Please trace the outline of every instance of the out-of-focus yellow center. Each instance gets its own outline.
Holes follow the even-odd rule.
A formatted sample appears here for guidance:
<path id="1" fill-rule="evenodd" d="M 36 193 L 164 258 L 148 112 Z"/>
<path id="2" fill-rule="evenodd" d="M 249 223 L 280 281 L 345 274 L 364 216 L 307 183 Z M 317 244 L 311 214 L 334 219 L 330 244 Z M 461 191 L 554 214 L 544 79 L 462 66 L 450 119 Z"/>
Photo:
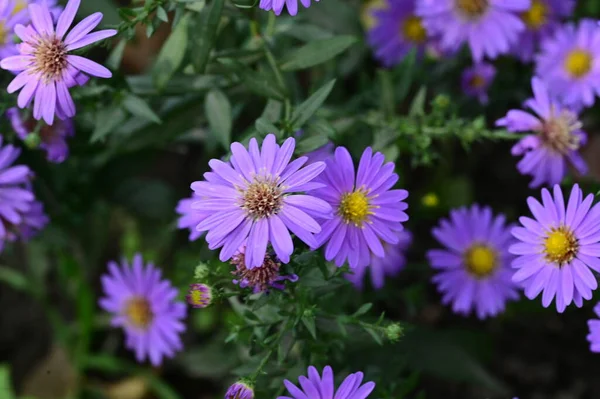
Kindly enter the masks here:
<path id="1" fill-rule="evenodd" d="M 455 0 L 455 5 L 459 12 L 465 17 L 469 19 L 476 19 L 480 17 L 487 12 L 490 5 L 488 0 Z"/>
<path id="2" fill-rule="evenodd" d="M 486 84 L 486 80 L 480 75 L 474 75 L 471 79 L 469 83 L 472 88 L 479 89 L 484 88 Z"/>
<path id="3" fill-rule="evenodd" d="M 531 7 L 526 11 L 521 14 L 522 19 L 527 26 L 532 29 L 538 29 L 546 24 L 548 17 L 548 8 L 546 4 L 541 0 L 532 0 Z"/>
<path id="4" fill-rule="evenodd" d="M 139 297 L 134 297 L 127 302 L 125 309 L 125 314 L 132 326 L 142 329 L 146 329 L 152 321 L 154 316 L 150 304 L 147 299 Z"/>
<path id="5" fill-rule="evenodd" d="M 438 206 L 439 204 L 439 197 L 434 193 L 427 193 L 422 199 L 422 204 L 426 207 L 433 208 Z"/>
<path id="6" fill-rule="evenodd" d="M 28 5 L 26 0 L 17 0 L 13 9 L 12 14 L 14 15 L 25 9 L 27 6 Z"/>
<path id="7" fill-rule="evenodd" d="M 427 37 L 427 33 L 422 23 L 421 18 L 414 16 L 410 16 L 403 21 L 402 28 L 402 33 L 405 38 L 413 42 L 418 43 L 423 43 Z"/>
<path id="8" fill-rule="evenodd" d="M 571 261 L 576 255 L 578 248 L 578 243 L 572 232 L 561 226 L 560 228 L 552 230 L 545 240 L 544 245 L 544 250 L 547 260 L 559 264 L 560 266 Z"/>
<path id="9" fill-rule="evenodd" d="M 591 71 L 592 67 L 593 58 L 589 51 L 584 50 L 580 49 L 575 49 L 570 52 L 567 56 L 565 61 L 564 66 L 567 71 L 572 77 L 579 78 L 583 77 Z"/>
<path id="10" fill-rule="evenodd" d="M 497 256 L 494 250 L 485 245 L 476 244 L 466 251 L 465 256 L 465 264 L 468 272 L 477 277 L 483 277 L 487 276 L 493 272 L 497 265 Z"/>
<path id="11" fill-rule="evenodd" d="M 368 215 L 372 214 L 368 198 L 365 192 L 361 190 L 358 190 L 351 193 L 343 194 L 339 207 L 339 213 L 346 223 L 352 223 L 360 227 L 367 219 Z"/>
<path id="12" fill-rule="evenodd" d="M 375 11 L 381 10 L 387 8 L 387 2 L 384 0 L 371 0 L 366 3 L 363 7 L 361 11 L 361 21 L 365 29 L 369 29 L 376 25 L 377 20 L 374 14 Z"/>
<path id="13" fill-rule="evenodd" d="M 8 34 L 7 30 L 4 24 L 5 23 L 0 22 L 0 43 L 6 43 L 9 37 Z"/>

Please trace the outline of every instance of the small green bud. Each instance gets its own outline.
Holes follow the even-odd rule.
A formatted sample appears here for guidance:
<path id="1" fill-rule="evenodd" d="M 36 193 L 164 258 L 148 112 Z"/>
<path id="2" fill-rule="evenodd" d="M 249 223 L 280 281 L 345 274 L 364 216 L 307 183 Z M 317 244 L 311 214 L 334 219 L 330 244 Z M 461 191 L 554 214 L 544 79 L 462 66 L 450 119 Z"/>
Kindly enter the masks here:
<path id="1" fill-rule="evenodd" d="M 205 263 L 200 263 L 195 269 L 194 275 L 194 279 L 199 280 L 204 280 L 208 276 L 210 271 L 208 267 Z"/>
<path id="2" fill-rule="evenodd" d="M 450 105 L 450 100 L 449 96 L 442 94 L 440 94 L 435 97 L 433 101 L 433 106 L 440 109 L 445 109 L 449 107 Z"/>
<path id="3" fill-rule="evenodd" d="M 385 334 L 388 339 L 392 342 L 394 342 L 398 341 L 403 334 L 403 329 L 400 324 L 401 323 L 393 323 L 388 325 L 385 329 Z"/>
<path id="4" fill-rule="evenodd" d="M 24 141 L 25 145 L 30 149 L 34 149 L 38 148 L 41 142 L 41 139 L 38 133 L 32 133 L 28 134 Z"/>

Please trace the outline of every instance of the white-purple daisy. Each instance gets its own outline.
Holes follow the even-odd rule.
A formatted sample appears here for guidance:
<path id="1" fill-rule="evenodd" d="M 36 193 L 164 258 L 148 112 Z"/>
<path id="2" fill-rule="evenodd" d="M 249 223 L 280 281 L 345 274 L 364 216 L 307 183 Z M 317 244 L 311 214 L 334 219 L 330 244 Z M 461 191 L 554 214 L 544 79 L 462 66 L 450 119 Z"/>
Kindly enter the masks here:
<path id="1" fill-rule="evenodd" d="M 433 280 L 442 294 L 444 304 L 451 304 L 454 312 L 465 315 L 475 312 L 478 318 L 483 319 L 503 312 L 507 301 L 518 299 L 517 285 L 511 281 L 512 273 L 510 262 L 513 258 L 507 249 L 513 240 L 511 236 L 510 227 L 506 225 L 506 217 L 501 214 L 494 216 L 491 208 L 474 205 L 469 208 L 462 208 L 450 211 L 450 219 L 442 219 L 438 227 L 433 229 L 433 236 L 446 248 L 427 251 L 427 257 L 432 267 L 438 271 Z"/>
<path id="2" fill-rule="evenodd" d="M 525 29 L 525 25 L 517 13 L 526 11 L 531 6 L 531 0 L 417 0 L 416 14 L 423 19 L 423 23 L 429 34 L 441 37 L 440 44 L 444 49 L 455 50 L 464 43 L 468 43 L 474 62 L 481 62 L 485 56 L 492 59 L 509 51 L 512 44 L 516 42 L 520 34 Z"/>
<path id="3" fill-rule="evenodd" d="M 542 189 L 542 203 L 530 196 L 527 201 L 534 218 L 523 217 L 519 219 L 523 227 L 516 227 L 512 229 L 513 236 L 520 241 L 509 248 L 510 252 L 518 257 L 512 261 L 513 268 L 517 269 L 512 280 L 523 286 L 527 297 L 533 299 L 543 292 L 542 305 L 547 308 L 555 298 L 557 311 L 562 313 L 568 305 L 574 302 L 580 308 L 584 299 L 588 300 L 592 298 L 592 291 L 597 288 L 597 281 L 591 270 L 600 271 L 600 204 L 592 205 L 595 196 L 591 193 L 584 198 L 582 191 L 576 183 L 572 189 L 566 207 L 561 187 L 555 184 L 552 196 L 546 188 Z"/>
<path id="4" fill-rule="evenodd" d="M 144 362 L 148 357 L 153 366 L 161 365 L 164 358 L 172 358 L 183 346 L 179 335 L 186 329 L 183 321 L 186 315 L 186 306 L 183 302 L 177 301 L 178 290 L 171 285 L 170 281 L 161 278 L 161 271 L 150 263 L 145 266 L 141 254 L 136 254 L 133 259 L 131 268 L 126 260 L 122 260 L 122 267 L 111 261 L 108 265 L 109 272 L 101 277 L 105 297 L 100 300 L 99 304 L 104 310 L 113 314 L 111 326 L 124 328 L 126 338 L 125 344 L 127 348 L 133 350 L 138 362 Z"/>
<path id="5" fill-rule="evenodd" d="M 70 52 L 115 35 L 117 31 L 112 29 L 89 33 L 102 21 L 102 13 L 96 13 L 88 16 L 67 33 L 74 19 L 81 0 L 70 0 L 55 24 L 46 3 L 30 4 L 29 9 L 32 24 L 27 26 L 15 25 L 15 33 L 23 42 L 18 45 L 20 54 L 2 59 L 0 63 L 0 67 L 18 74 L 9 85 L 7 89 L 10 94 L 20 90 L 17 103 L 20 108 L 26 108 L 33 100 L 33 117 L 38 120 L 43 118 L 49 125 L 53 124 L 55 113 L 61 120 L 75 116 L 75 106 L 68 89 L 78 83 L 79 74 L 108 78 L 112 76 L 111 72 L 102 65 L 81 56 L 70 54 Z"/>
<path id="6" fill-rule="evenodd" d="M 198 197 L 191 207 L 200 213 L 211 213 L 196 226 L 196 230 L 202 232 L 207 231 L 206 239 L 211 249 L 221 248 L 220 261 L 228 261 L 248 239 L 244 263 L 248 269 L 263 265 L 269 242 L 281 263 L 288 263 L 294 247 L 290 231 L 312 248 L 318 244 L 313 234 L 321 232 L 321 227 L 314 217 L 325 218 L 331 217 L 331 208 L 328 203 L 312 195 L 302 194 L 306 191 L 323 185 L 312 181 L 325 169 L 325 162 L 316 162 L 304 167 L 307 157 L 301 157 L 291 162 L 296 140 L 289 138 L 279 147 L 273 134 L 268 134 L 259 149 L 257 139 L 251 138 L 248 149 L 236 142 L 231 145 L 232 154 L 229 163 L 214 159 L 209 162 L 212 171 L 204 174 L 206 180 L 192 183 L 191 187 Z"/>

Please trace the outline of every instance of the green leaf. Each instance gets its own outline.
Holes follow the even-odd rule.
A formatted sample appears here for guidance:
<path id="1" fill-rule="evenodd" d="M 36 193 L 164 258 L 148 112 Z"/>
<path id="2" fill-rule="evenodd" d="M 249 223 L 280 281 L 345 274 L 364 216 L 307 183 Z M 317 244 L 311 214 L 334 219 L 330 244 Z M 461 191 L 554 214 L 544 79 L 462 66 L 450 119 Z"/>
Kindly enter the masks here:
<path id="1" fill-rule="evenodd" d="M 316 340 L 317 337 L 316 332 L 315 321 L 314 316 L 303 316 L 301 320 L 304 325 L 310 333 L 312 337 Z"/>
<path id="2" fill-rule="evenodd" d="M 255 125 L 256 130 L 260 133 L 265 135 L 267 134 L 274 133 L 278 133 L 279 129 L 268 120 L 265 118 L 260 118 L 256 120 Z"/>
<path id="3" fill-rule="evenodd" d="M 108 108 L 103 108 L 96 114 L 95 129 L 90 140 L 92 143 L 101 140 L 125 121 L 126 117 L 125 111 L 120 107 L 115 105 Z"/>
<path id="4" fill-rule="evenodd" d="M 12 269 L 0 265 L 0 282 L 8 285 L 17 290 L 29 292 L 31 287 L 26 277 L 22 274 Z"/>
<path id="5" fill-rule="evenodd" d="M 426 87 L 421 87 L 412 102 L 409 112 L 409 116 L 421 116 L 425 114 L 425 103 L 427 92 Z"/>
<path id="6" fill-rule="evenodd" d="M 123 106 L 132 114 L 146 120 L 159 124 L 161 123 L 161 119 L 154 112 L 150 107 L 145 100 L 132 94 L 127 94 L 123 102 Z"/>
<path id="7" fill-rule="evenodd" d="M 168 22 L 169 21 L 167 13 L 163 7 L 161 6 L 160 5 L 157 9 L 157 17 L 164 22 Z"/>
<path id="8" fill-rule="evenodd" d="M 363 304 L 353 315 L 353 317 L 357 317 L 361 316 L 365 314 L 372 308 L 373 304 L 371 303 L 365 303 L 367 304 Z"/>
<path id="9" fill-rule="evenodd" d="M 285 100 L 287 96 L 285 89 L 281 87 L 276 83 L 276 79 L 271 75 L 268 75 L 264 72 L 257 72 L 253 71 L 247 67 L 243 68 L 237 72 L 245 85 L 247 89 L 261 96 L 281 101 Z"/>
<path id="10" fill-rule="evenodd" d="M 305 69 L 323 63 L 332 59 L 343 52 L 358 41 L 355 36 L 344 35 L 327 39 L 310 42 L 304 46 L 294 51 L 284 58 L 281 65 L 282 71 L 291 71 Z"/>
<path id="11" fill-rule="evenodd" d="M 106 63 L 108 67 L 115 70 L 119 69 L 123 56 L 124 51 L 128 40 L 121 40 L 114 48 L 107 59 Z"/>
<path id="12" fill-rule="evenodd" d="M 224 0 L 212 0 L 212 3 L 209 9 L 199 14 L 200 24 L 200 32 L 194 36 L 193 64 L 196 72 L 203 74 L 209 59 L 210 52 L 213 46 L 216 36 L 224 4 Z"/>
<path id="13" fill-rule="evenodd" d="M 8 366 L 3 364 L 4 365 L 0 365 L 0 393 L 2 393 L 2 399 L 16 399 L 14 392 L 11 385 L 10 372 Z"/>
<path id="14" fill-rule="evenodd" d="M 334 87 L 336 81 L 335 79 L 330 81 L 318 90 L 310 97 L 296 108 L 293 113 L 291 122 L 295 129 L 299 129 L 307 122 L 325 101 Z"/>
<path id="15" fill-rule="evenodd" d="M 417 56 L 415 48 L 413 48 L 403 61 L 400 67 L 402 74 L 400 81 L 397 87 L 397 96 L 398 102 L 403 101 L 407 95 L 413 82 L 416 69 L 415 65 Z"/>
<path id="16" fill-rule="evenodd" d="M 382 337 L 380 332 L 370 327 L 364 326 L 364 330 L 372 337 L 377 344 L 382 345 L 383 345 L 383 342 Z"/>
<path id="17" fill-rule="evenodd" d="M 186 13 L 176 26 L 159 53 L 157 60 L 153 68 L 152 73 L 156 87 L 160 89 L 164 88 L 173 75 L 180 67 L 183 61 L 187 47 L 188 39 L 188 31 L 190 19 L 190 14 Z"/>
<path id="18" fill-rule="evenodd" d="M 205 106 L 205 113 L 209 123 L 211 130 L 219 142 L 227 149 L 231 142 L 232 120 L 232 113 L 231 106 L 227 97 L 221 90 L 212 90 L 206 95 Z"/>

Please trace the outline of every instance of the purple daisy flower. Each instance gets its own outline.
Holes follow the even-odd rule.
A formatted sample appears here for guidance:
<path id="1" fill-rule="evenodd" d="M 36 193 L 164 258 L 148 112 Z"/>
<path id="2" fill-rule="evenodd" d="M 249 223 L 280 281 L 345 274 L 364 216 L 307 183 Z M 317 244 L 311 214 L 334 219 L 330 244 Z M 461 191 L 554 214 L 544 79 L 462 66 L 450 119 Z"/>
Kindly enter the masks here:
<path id="1" fill-rule="evenodd" d="M 189 198 L 181 199 L 176 207 L 176 211 L 180 216 L 177 223 L 179 229 L 189 229 L 190 233 L 189 238 L 190 241 L 195 241 L 204 233 L 196 229 L 200 222 L 210 215 L 210 212 L 201 212 L 192 208 L 192 204 L 198 201 L 201 197 L 200 195 L 194 194 Z"/>
<path id="2" fill-rule="evenodd" d="M 441 47 L 450 50 L 455 50 L 466 41 L 469 46 L 475 63 L 481 62 L 485 56 L 493 59 L 500 55 L 508 52 L 511 45 L 517 41 L 520 34 L 525 28 L 525 24 L 519 17 L 517 13 L 526 11 L 531 6 L 531 0 L 417 0 L 416 14 L 423 18 L 424 25 L 430 34 L 441 36 Z"/>
<path id="3" fill-rule="evenodd" d="M 251 386 L 246 383 L 242 381 L 239 381 L 230 386 L 227 391 L 224 397 L 226 399 L 254 399 L 254 392 Z"/>
<path id="4" fill-rule="evenodd" d="M 400 63 L 410 51 L 412 48 L 416 48 L 419 55 L 424 52 L 427 41 L 427 32 L 422 23 L 421 18 L 415 15 L 415 0 L 397 0 L 388 2 L 385 8 L 374 11 L 373 14 L 377 22 L 368 32 L 368 42 L 374 48 L 375 56 L 384 66 L 391 67 Z"/>
<path id="5" fill-rule="evenodd" d="M 427 258 L 432 267 L 440 271 L 433 277 L 433 281 L 443 295 L 443 304 L 452 303 L 453 312 L 467 316 L 474 310 L 479 320 L 504 312 L 506 301 L 518 299 L 517 287 L 511 279 L 513 273 L 510 267 L 511 255 L 508 250 L 512 240 L 510 229 L 506 224 L 506 217 L 501 214 L 494 216 L 491 208 L 474 205 L 469 208 L 462 208 L 450 211 L 450 219 L 442 219 L 439 226 L 433 229 L 432 234 L 446 248 L 427 251 Z"/>
<path id="6" fill-rule="evenodd" d="M 112 326 L 124 328 L 126 336 L 125 347 L 134 351 L 138 362 L 142 362 L 148 357 L 153 366 L 157 366 L 161 364 L 164 357 L 170 358 L 183 348 L 179 334 L 186 330 L 183 321 L 186 315 L 186 306 L 183 302 L 175 301 L 179 291 L 171 285 L 170 281 L 161 279 L 161 271 L 150 264 L 144 265 L 141 254 L 135 254 L 130 268 L 126 260 L 122 260 L 122 267 L 111 261 L 108 265 L 109 273 L 104 275 L 101 280 L 106 297 L 102 298 L 99 303 L 104 310 L 113 314 Z"/>
<path id="7" fill-rule="evenodd" d="M 369 146 L 362 155 L 356 174 L 351 155 L 345 147 L 337 147 L 333 158 L 326 160 L 327 167 L 319 180 L 325 186 L 310 193 L 328 202 L 334 210 L 334 218 L 324 222 L 321 233 L 317 235 L 318 247 L 326 243 L 325 256 L 328 261 L 334 260 L 337 266 L 342 266 L 347 260 L 352 268 L 367 266 L 371 261 L 372 255 L 381 258 L 386 255 L 382 242 L 394 245 L 399 243 L 398 232 L 403 230 L 402 223 L 408 220 L 408 216 L 404 211 L 409 207 L 404 200 L 409 196 L 406 190 L 391 190 L 400 177 L 394 172 L 395 165 L 391 162 L 384 165 L 384 156 L 380 153 L 373 154 Z"/>
<path id="8" fill-rule="evenodd" d="M 587 166 L 584 160 L 578 152 L 579 148 L 587 142 L 587 134 L 581 130 L 582 125 L 575 113 L 561 106 L 550 98 L 546 85 L 540 79 L 533 77 L 532 82 L 534 97 L 524 103 L 538 116 L 519 110 L 510 110 L 506 116 L 495 123 L 499 126 L 505 126 L 510 132 L 532 132 L 536 134 L 526 136 L 513 146 L 512 151 L 513 156 L 524 156 L 517 166 L 520 173 L 534 177 L 529 187 L 537 187 L 545 183 L 551 185 L 560 183 L 567 172 L 567 163 L 571 164 L 580 174 L 587 174 Z"/>
<path id="9" fill-rule="evenodd" d="M 527 11 L 521 13 L 521 18 L 525 24 L 526 28 L 512 47 L 511 53 L 517 56 L 523 62 L 531 62 L 538 49 L 539 43 L 551 36 L 560 25 L 561 20 L 571 15 L 574 9 L 575 4 L 575 0 L 531 0 L 531 5 Z"/>
<path id="10" fill-rule="evenodd" d="M 600 353 L 600 319 L 593 319 L 588 321 L 588 324 L 590 332 L 587 337 L 587 339 L 590 343 L 590 350 L 595 353 Z M 594 312 L 596 316 L 600 318 L 600 302 L 594 307 Z"/>
<path id="11" fill-rule="evenodd" d="M 566 105 L 578 109 L 593 105 L 596 96 L 600 91 L 600 28 L 596 20 L 584 19 L 576 26 L 572 24 L 567 24 L 557 30 L 553 36 L 545 40 L 541 46 L 541 51 L 536 57 L 536 75 L 545 81 L 552 95 L 556 97 Z"/>
<path id="12" fill-rule="evenodd" d="M 412 234 L 404 230 L 398 233 L 399 241 L 395 246 L 383 242 L 385 256 L 382 258 L 372 255 L 370 264 L 367 266 L 359 266 L 352 270 L 352 273 L 345 274 L 346 279 L 353 283 L 357 289 L 363 289 L 364 278 L 368 269 L 370 272 L 370 280 L 373 287 L 378 290 L 384 287 L 384 281 L 386 276 L 393 277 L 397 276 L 406 263 L 405 252 L 412 242 Z"/>
<path id="13" fill-rule="evenodd" d="M 67 119 L 58 121 L 52 125 L 43 124 L 39 130 L 38 134 L 41 140 L 40 147 L 46 151 L 48 161 L 56 163 L 61 163 L 69 156 L 69 149 L 65 138 L 74 136 L 74 125 L 72 119 Z M 32 118 L 24 120 L 18 108 L 12 108 L 6 111 L 6 116 L 10 121 L 13 128 L 21 140 L 25 141 L 30 134 L 35 131 L 39 122 Z"/>
<path id="14" fill-rule="evenodd" d="M 57 0 L 13 0 L 12 3 L 13 3 L 12 14 L 19 18 L 21 24 L 30 23 L 30 18 L 28 8 L 29 4 L 40 4 L 45 3 L 50 10 L 52 16 L 54 21 L 57 21 L 63 9 L 63 7 L 59 5 Z"/>
<path id="15" fill-rule="evenodd" d="M 546 188 L 542 189 L 542 203 L 532 197 L 528 198 L 527 202 L 535 219 L 521 216 L 520 221 L 523 227 L 514 227 L 511 234 L 521 242 L 510 246 L 510 252 L 518 256 L 512 263 L 513 268 L 518 269 L 513 276 L 513 281 L 522 285 L 528 298 L 533 299 L 543 291 L 542 304 L 547 308 L 555 297 L 557 311 L 561 313 L 573 302 L 580 308 L 584 299 L 588 300 L 592 298 L 592 291 L 597 288 L 597 282 L 590 269 L 600 272 L 600 205 L 591 206 L 595 195 L 589 194 L 584 200 L 582 191 L 576 183 L 572 189 L 566 208 L 561 187 L 555 184 L 552 196 Z"/>
<path id="16" fill-rule="evenodd" d="M 273 10 L 276 15 L 279 16 L 283 10 L 284 6 L 287 6 L 287 9 L 290 15 L 295 16 L 298 11 L 298 3 L 300 2 L 305 8 L 309 8 L 311 5 L 311 0 L 260 0 L 259 8 L 268 11 Z M 317 2 L 321 0 L 313 0 Z"/>
<path id="17" fill-rule="evenodd" d="M 290 275 L 280 275 L 281 264 L 276 257 L 272 254 L 267 253 L 261 265 L 250 269 L 246 267 L 245 260 L 246 245 L 243 245 L 233 257 L 230 263 L 236 267 L 236 270 L 231 273 L 238 278 L 233 280 L 233 283 L 238 285 L 242 288 L 252 288 L 254 293 L 267 292 L 272 288 L 282 290 L 285 288 L 284 281 L 294 282 L 298 281 L 298 276 L 294 274 Z"/>
<path id="18" fill-rule="evenodd" d="M 0 0 L 0 59 L 17 54 L 19 54 L 13 39 L 15 25 L 22 23 L 23 19 L 20 15 L 15 15 L 13 12 L 15 5 L 14 1 L 10 0 Z"/>
<path id="19" fill-rule="evenodd" d="M 29 11 L 33 25 L 16 25 L 15 32 L 23 42 L 18 45 L 20 55 L 5 58 L 0 61 L 0 68 L 19 73 L 9 85 L 7 89 L 10 94 L 21 89 L 17 103 L 20 108 L 25 108 L 33 101 L 33 117 L 38 120 L 43 118 L 49 125 L 53 124 L 55 113 L 61 120 L 75 116 L 75 106 L 68 89 L 78 83 L 77 78 L 81 73 L 99 77 L 108 78 L 112 76 L 111 72 L 103 66 L 81 56 L 70 54 L 70 52 L 115 35 L 117 30 L 105 30 L 88 33 L 99 24 L 102 18 L 102 13 L 95 13 L 84 19 L 66 34 L 74 19 L 81 0 L 69 0 L 65 9 L 56 22 L 56 27 L 46 3 L 30 4 Z"/>
<path id="20" fill-rule="evenodd" d="M 330 366 L 323 368 L 322 377 L 314 366 L 308 367 L 308 378 L 304 376 L 299 377 L 300 389 L 288 380 L 284 380 L 284 384 L 291 396 L 279 396 L 278 399 L 304 399 L 309 398 L 334 399 L 367 399 L 375 387 L 375 383 L 371 382 L 363 383 L 364 374 L 361 372 L 354 373 L 347 376 L 337 390 L 335 390 L 333 372 Z"/>
<path id="21" fill-rule="evenodd" d="M 321 227 L 314 218 L 329 218 L 332 210 L 327 202 L 313 196 L 298 193 L 323 186 L 312 181 L 325 169 L 325 163 L 319 162 L 303 167 L 308 158 L 302 157 L 290 162 L 295 146 L 295 140 L 289 137 L 280 148 L 274 135 L 269 133 L 264 140 L 260 150 L 255 138 L 250 139 L 248 151 L 242 144 L 236 142 L 231 145 L 232 154 L 229 163 L 214 159 L 208 162 L 213 171 L 203 174 L 206 180 L 192 183 L 191 187 L 199 197 L 192 205 L 192 209 L 210 214 L 197 225 L 196 231 L 208 231 L 206 239 L 211 250 L 222 247 L 219 259 L 224 262 L 230 259 L 247 240 L 247 245 L 251 250 L 245 253 L 245 266 L 249 269 L 262 265 L 267 251 L 267 246 L 270 242 L 278 258 L 283 263 L 288 263 L 294 248 L 289 231 L 313 248 L 318 244 L 313 234 L 321 232 Z"/>
<path id="22" fill-rule="evenodd" d="M 6 242 L 14 242 L 18 240 L 26 242 L 37 235 L 42 230 L 43 230 L 49 221 L 48 216 L 44 213 L 43 204 L 37 201 L 33 201 L 30 205 L 28 210 L 23 212 L 20 216 L 21 220 L 19 224 L 8 224 L 4 226 L 5 232 L 1 238 L 0 236 L 0 251 L 2 251 Z"/>
<path id="23" fill-rule="evenodd" d="M 489 100 L 487 92 L 493 81 L 496 75 L 496 70 L 494 66 L 488 63 L 482 62 L 465 69 L 461 77 L 462 89 L 468 96 L 477 98 L 481 104 L 486 105 Z"/>

